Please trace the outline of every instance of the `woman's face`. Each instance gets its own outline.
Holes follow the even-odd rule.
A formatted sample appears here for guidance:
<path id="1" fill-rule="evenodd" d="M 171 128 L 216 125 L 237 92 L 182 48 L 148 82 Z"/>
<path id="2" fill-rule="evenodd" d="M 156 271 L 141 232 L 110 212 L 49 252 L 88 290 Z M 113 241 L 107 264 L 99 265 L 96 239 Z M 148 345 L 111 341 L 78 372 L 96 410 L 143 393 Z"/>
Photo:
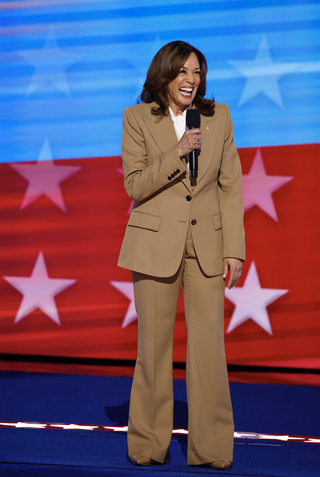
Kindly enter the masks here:
<path id="1" fill-rule="evenodd" d="M 192 52 L 182 67 L 181 67 L 178 75 L 168 86 L 169 105 L 173 111 L 175 115 L 180 114 L 190 105 L 195 97 L 200 83 L 200 66 L 199 61 L 195 53 Z"/>

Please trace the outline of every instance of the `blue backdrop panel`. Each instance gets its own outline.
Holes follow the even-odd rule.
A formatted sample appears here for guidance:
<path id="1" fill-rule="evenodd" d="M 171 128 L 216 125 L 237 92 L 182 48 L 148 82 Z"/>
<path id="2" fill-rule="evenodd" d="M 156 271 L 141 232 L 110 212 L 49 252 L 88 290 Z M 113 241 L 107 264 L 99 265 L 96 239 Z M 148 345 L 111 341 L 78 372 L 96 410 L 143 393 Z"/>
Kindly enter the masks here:
<path id="1" fill-rule="evenodd" d="M 0 161 L 4 162 L 36 160 L 45 137 L 49 142 L 55 159 L 77 158 L 120 155 L 122 110 L 134 103 L 141 91 L 148 65 L 157 50 L 167 42 L 178 39 L 186 40 L 198 47 L 207 57 L 209 66 L 207 94 L 230 106 L 235 126 L 235 138 L 238 147 L 302 144 L 319 142 L 320 99 L 319 86 L 320 4 L 316 1 L 272 0 L 232 1 L 202 0 L 195 5 L 193 0 L 110 1 L 106 0 L 32 1 L 0 2 Z"/>

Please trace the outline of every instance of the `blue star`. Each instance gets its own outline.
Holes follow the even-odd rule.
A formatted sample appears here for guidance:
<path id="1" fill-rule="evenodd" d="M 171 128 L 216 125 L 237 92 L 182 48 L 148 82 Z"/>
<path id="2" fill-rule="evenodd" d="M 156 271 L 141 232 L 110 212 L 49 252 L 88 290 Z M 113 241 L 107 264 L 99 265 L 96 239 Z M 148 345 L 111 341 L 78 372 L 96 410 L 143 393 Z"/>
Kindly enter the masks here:
<path id="1" fill-rule="evenodd" d="M 56 35 L 52 27 L 51 28 L 41 49 L 24 51 L 18 51 L 18 54 L 23 57 L 26 61 L 34 67 L 34 71 L 27 90 L 27 95 L 34 93 L 38 89 L 48 84 L 52 84 L 63 93 L 67 96 L 70 96 L 70 90 L 68 81 L 65 72 L 67 68 L 81 59 L 83 55 L 78 53 L 73 52 L 60 49 L 57 43 Z"/>
<path id="2" fill-rule="evenodd" d="M 279 79 L 294 70 L 299 64 L 297 63 L 275 63 L 272 61 L 267 41 L 265 34 L 260 43 L 255 59 L 250 61 L 229 61 L 230 64 L 243 76 L 247 78 L 246 83 L 239 102 L 239 107 L 260 93 L 263 93 L 270 99 L 283 109 L 283 104 L 281 94 L 278 83 Z"/>

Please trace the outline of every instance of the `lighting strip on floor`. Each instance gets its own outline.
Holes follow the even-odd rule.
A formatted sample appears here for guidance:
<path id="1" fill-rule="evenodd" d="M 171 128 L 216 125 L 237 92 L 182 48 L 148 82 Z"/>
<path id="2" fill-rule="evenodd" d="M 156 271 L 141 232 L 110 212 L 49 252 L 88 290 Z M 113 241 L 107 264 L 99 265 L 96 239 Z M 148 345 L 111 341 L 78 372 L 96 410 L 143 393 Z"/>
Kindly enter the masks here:
<path id="1" fill-rule="evenodd" d="M 5 422 L 0 422 L 0 428 L 11 428 L 42 429 L 52 429 L 75 430 L 96 431 L 119 432 L 123 433 L 127 432 L 127 426 L 115 426 L 95 425 L 79 424 L 51 423 L 29 422 L 24 422 L 20 421 L 16 422 L 7 421 Z M 292 441 L 304 443 L 320 444 L 320 437 L 296 436 L 285 435 L 269 434 L 250 432 L 234 432 L 234 439 L 270 440 L 281 441 L 285 442 Z M 173 429 L 172 434 L 175 435 L 188 435 L 188 429 Z"/>

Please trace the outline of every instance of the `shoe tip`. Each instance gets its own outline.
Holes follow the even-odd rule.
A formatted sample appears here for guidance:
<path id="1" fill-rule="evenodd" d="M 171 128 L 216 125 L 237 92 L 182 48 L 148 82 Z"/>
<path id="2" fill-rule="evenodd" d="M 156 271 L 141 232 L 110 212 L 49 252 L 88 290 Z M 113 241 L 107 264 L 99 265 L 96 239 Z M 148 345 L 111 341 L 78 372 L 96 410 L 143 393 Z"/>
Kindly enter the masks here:
<path id="1" fill-rule="evenodd" d="M 218 461 L 213 461 L 210 465 L 210 467 L 219 470 L 227 470 L 231 468 L 232 462 L 227 460 L 216 460 Z"/>
<path id="2" fill-rule="evenodd" d="M 132 464 L 137 465 L 150 465 L 151 461 L 151 458 L 141 455 L 134 455 L 129 457 Z"/>

